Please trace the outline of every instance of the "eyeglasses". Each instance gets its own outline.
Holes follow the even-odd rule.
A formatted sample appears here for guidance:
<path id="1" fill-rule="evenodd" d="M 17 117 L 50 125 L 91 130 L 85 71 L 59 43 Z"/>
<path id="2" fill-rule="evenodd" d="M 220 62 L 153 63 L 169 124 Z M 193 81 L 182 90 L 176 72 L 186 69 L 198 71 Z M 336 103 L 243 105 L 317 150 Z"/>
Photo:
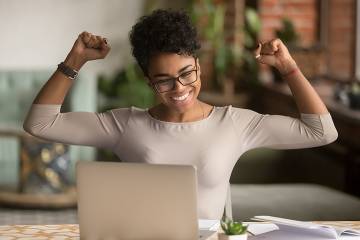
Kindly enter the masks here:
<path id="1" fill-rule="evenodd" d="M 172 78 L 161 80 L 151 83 L 151 85 L 155 88 L 158 93 L 162 93 L 170 91 L 174 89 L 175 87 L 176 81 L 180 82 L 183 86 L 189 85 L 197 81 L 197 68 L 195 68 L 195 69 L 181 73 L 179 76 Z"/>

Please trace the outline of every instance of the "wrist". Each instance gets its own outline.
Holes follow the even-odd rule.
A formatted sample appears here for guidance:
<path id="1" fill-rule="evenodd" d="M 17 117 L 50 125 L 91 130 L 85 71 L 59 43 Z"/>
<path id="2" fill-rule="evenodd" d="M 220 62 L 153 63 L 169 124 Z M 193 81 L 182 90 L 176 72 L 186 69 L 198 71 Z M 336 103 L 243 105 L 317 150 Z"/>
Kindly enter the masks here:
<path id="1" fill-rule="evenodd" d="M 285 79 L 293 75 L 299 71 L 300 69 L 297 67 L 295 67 L 291 70 L 290 70 L 287 72 L 283 74 L 281 74 L 282 78 Z"/>
<path id="2" fill-rule="evenodd" d="M 75 70 L 78 71 L 79 71 L 81 67 L 86 63 L 77 57 L 71 54 L 69 54 L 64 61 L 64 64 L 70 68 Z"/>
<path id="3" fill-rule="evenodd" d="M 283 63 L 279 66 L 277 68 L 281 75 L 284 76 L 288 75 L 289 73 L 295 71 L 293 70 L 298 69 L 298 67 L 295 61 L 291 59 L 292 60 L 287 61 Z"/>

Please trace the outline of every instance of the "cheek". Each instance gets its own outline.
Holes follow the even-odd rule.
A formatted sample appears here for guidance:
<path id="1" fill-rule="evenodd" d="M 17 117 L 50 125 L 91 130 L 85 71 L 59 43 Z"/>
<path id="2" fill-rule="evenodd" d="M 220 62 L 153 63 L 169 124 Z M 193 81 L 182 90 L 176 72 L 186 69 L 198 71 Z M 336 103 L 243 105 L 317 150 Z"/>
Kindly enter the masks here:
<path id="1" fill-rule="evenodd" d="M 165 103 L 169 102 L 170 95 L 169 97 L 167 93 L 157 93 L 157 96 L 159 100 L 163 103 Z"/>
<path id="2" fill-rule="evenodd" d="M 198 80 L 194 86 L 196 90 L 196 93 L 199 93 L 201 88 L 201 81 Z"/>

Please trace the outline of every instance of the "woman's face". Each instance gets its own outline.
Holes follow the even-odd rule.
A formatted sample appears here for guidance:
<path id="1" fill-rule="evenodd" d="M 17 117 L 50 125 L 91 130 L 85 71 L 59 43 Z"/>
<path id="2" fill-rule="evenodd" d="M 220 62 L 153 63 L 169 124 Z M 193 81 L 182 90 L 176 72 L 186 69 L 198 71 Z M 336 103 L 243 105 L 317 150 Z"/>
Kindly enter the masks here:
<path id="1" fill-rule="evenodd" d="M 153 87 L 163 104 L 172 110 L 180 113 L 184 113 L 192 108 L 197 100 L 201 86 L 200 75 L 200 67 L 197 60 L 194 57 L 185 55 L 180 55 L 173 53 L 159 53 L 151 58 L 148 70 L 148 74 L 149 82 Z M 167 81 L 177 77 L 180 76 L 180 80 L 185 84 L 192 82 L 190 85 L 182 85 L 179 81 L 175 81 L 175 85 L 171 88 L 169 87 L 173 81 Z M 169 91 L 162 92 L 167 89 Z M 196 69 L 198 71 L 192 71 Z"/>

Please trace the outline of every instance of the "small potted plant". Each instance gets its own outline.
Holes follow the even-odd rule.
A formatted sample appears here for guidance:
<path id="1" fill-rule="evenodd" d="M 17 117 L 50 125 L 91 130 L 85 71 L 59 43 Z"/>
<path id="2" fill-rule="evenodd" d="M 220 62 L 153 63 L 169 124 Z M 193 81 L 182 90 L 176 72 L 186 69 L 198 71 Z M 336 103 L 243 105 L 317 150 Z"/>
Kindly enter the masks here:
<path id="1" fill-rule="evenodd" d="M 349 101 L 349 105 L 351 109 L 360 110 L 360 84 L 358 81 L 354 81 L 350 86 L 350 88 L 348 94 Z"/>
<path id="2" fill-rule="evenodd" d="M 228 218 L 226 218 L 221 220 L 221 227 L 224 232 L 225 233 L 218 233 L 219 240 L 247 240 L 247 230 L 248 226 L 243 224 L 244 223 L 234 221 Z"/>

